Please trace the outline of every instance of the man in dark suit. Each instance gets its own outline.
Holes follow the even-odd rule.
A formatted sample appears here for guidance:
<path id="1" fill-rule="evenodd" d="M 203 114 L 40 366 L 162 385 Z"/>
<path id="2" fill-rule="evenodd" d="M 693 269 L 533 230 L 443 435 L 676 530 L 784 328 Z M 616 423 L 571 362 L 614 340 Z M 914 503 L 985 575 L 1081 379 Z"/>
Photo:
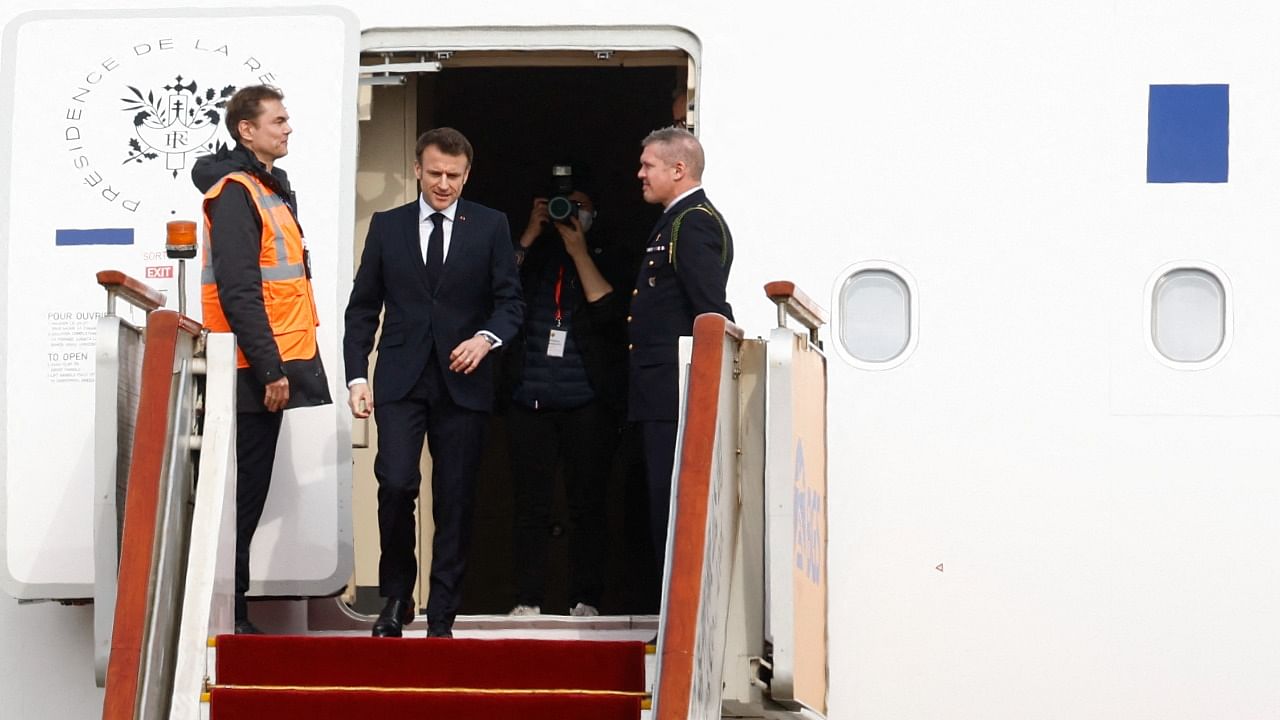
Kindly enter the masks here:
<path id="1" fill-rule="evenodd" d="M 723 216 L 711 205 L 700 185 L 705 160 L 699 140 L 687 130 L 673 127 L 654 131 L 644 140 L 638 175 L 646 202 L 663 205 L 664 211 L 650 235 L 633 294 L 629 332 L 630 368 L 629 420 L 640 423 L 650 498 L 650 524 L 660 577 L 664 563 L 678 414 L 678 338 L 691 334 L 696 315 L 713 311 L 733 320 L 732 310 L 726 299 L 726 285 L 733 257 L 732 237 Z"/>
<path id="2" fill-rule="evenodd" d="M 458 606 L 469 540 L 475 481 L 488 416 L 495 398 L 489 352 L 514 336 L 522 322 L 523 304 L 505 214 L 459 198 L 472 164 L 473 148 L 461 133 L 451 128 L 437 128 L 424 133 L 417 141 L 415 171 L 422 193 L 417 201 L 373 215 L 345 317 L 344 355 L 351 410 L 358 419 L 374 412 L 379 429 L 375 473 L 378 483 L 378 511 L 381 545 L 380 592 L 387 602 L 374 626 L 372 635 L 397 637 L 414 616 L 412 593 L 416 577 L 414 510 L 421 480 L 419 462 L 425 432 L 432 460 L 432 513 L 435 524 L 427 608 L 428 635 L 449 637 Z M 384 309 L 374 391 L 368 388 L 368 356 Z"/>

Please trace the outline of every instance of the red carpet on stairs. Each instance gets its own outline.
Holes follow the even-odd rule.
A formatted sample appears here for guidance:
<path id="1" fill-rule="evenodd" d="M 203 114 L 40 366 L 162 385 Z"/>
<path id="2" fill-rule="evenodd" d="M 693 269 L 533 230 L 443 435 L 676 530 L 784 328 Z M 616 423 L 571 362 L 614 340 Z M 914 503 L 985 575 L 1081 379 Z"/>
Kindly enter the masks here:
<path id="1" fill-rule="evenodd" d="M 217 638 L 217 675 L 210 702 L 211 719 L 350 718 L 364 712 L 402 712 L 406 718 L 448 718 L 452 720 L 511 718 L 561 720 L 638 719 L 645 686 L 645 650 L 642 642 L 455 639 L 228 635 Z"/>

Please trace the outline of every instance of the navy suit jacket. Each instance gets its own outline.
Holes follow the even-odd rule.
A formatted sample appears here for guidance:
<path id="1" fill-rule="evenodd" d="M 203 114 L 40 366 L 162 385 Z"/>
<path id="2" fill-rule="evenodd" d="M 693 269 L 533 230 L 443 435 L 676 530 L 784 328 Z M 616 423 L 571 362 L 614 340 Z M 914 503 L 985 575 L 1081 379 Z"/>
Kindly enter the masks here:
<path id="1" fill-rule="evenodd" d="M 692 334 L 694 320 L 698 314 L 714 312 L 733 320 L 732 309 L 726 298 L 726 286 L 733 258 L 732 236 L 724 219 L 700 189 L 666 210 L 651 232 L 633 293 L 629 331 L 630 371 L 629 419 L 636 421 L 677 421 L 678 414 L 678 338 Z M 671 247 L 671 236 L 676 218 L 681 218 L 675 248 Z"/>
<path id="2" fill-rule="evenodd" d="M 491 411 L 494 398 L 493 366 L 497 353 L 490 353 L 470 375 L 448 370 L 450 351 L 482 329 L 492 333 L 506 343 L 514 337 L 523 320 L 523 302 L 505 214 L 460 198 L 448 250 L 437 287 L 429 287 L 419 237 L 419 206 L 417 198 L 411 203 L 373 215 L 345 316 L 344 357 L 347 380 L 368 377 L 368 358 L 381 313 L 385 310 L 373 383 L 374 405 L 402 400 L 420 378 L 432 348 L 451 397 L 458 406 L 477 411 Z"/>

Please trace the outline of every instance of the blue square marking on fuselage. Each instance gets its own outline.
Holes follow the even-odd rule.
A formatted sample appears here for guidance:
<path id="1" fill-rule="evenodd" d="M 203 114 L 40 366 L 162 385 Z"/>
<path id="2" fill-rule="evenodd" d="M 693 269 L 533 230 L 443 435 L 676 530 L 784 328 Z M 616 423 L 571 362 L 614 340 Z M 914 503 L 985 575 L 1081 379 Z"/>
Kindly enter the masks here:
<path id="1" fill-rule="evenodd" d="M 55 235 L 55 246 L 108 245 L 134 245 L 134 228 L 98 228 L 96 229 L 57 229 Z"/>
<path id="2" fill-rule="evenodd" d="M 1149 97 L 1147 164 L 1147 182 L 1152 183 L 1223 183 L 1228 182 L 1229 84 L 1204 84 L 1200 85 L 1150 85 Z"/>

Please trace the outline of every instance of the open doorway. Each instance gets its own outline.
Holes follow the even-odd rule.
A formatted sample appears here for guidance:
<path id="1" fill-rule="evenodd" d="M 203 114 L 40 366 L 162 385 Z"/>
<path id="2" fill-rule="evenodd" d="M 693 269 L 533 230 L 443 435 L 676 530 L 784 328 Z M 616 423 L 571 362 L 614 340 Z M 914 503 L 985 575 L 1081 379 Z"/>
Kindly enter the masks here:
<path id="1" fill-rule="evenodd" d="M 440 72 L 413 73 L 402 85 L 375 87 L 370 123 L 361 123 L 360 181 L 381 191 L 361 191 L 360 228 L 365 227 L 370 214 L 416 198 L 412 169 L 413 138 L 430 127 L 451 126 L 463 132 L 475 147 L 475 160 L 464 197 L 504 212 L 514 234 L 526 227 L 533 197 L 548 195 L 552 164 L 588 165 L 598 215 L 592 235 L 633 255 L 637 267 L 646 237 L 661 210 L 643 203 L 636 174 L 641 141 L 650 130 L 671 124 L 673 94 L 686 86 L 688 55 L 681 51 L 645 52 L 643 62 L 627 62 L 626 54 L 557 51 L 545 53 L 415 53 L 377 61 L 432 59 L 440 63 Z M 605 589 L 599 608 L 604 615 L 657 614 L 659 585 L 648 538 L 647 502 L 637 438 L 625 427 L 608 478 Z M 464 614 L 504 614 L 516 603 L 513 551 L 514 496 L 504 412 L 491 417 L 485 454 L 479 473 L 471 549 L 460 611 Z M 376 486 L 371 471 L 377 428 L 369 428 L 369 448 L 357 451 L 354 488 L 356 571 L 353 605 L 358 612 L 378 612 Z M 549 546 L 544 613 L 566 614 L 569 606 L 568 587 L 569 519 L 563 484 L 558 482 L 548 533 Z M 424 605 L 431 533 L 429 512 L 420 513 L 420 606 Z M 424 458 L 421 509 L 430 508 L 429 458 Z M 388 178 L 398 179 L 405 191 L 387 194 Z M 630 287 L 614 288 L 629 295 Z"/>

